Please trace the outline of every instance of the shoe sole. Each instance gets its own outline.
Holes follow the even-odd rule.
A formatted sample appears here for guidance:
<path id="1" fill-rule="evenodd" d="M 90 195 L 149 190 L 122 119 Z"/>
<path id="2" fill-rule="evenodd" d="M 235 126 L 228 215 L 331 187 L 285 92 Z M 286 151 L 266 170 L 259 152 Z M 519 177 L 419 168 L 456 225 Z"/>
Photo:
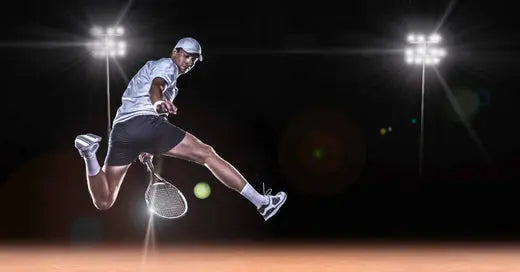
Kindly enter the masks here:
<path id="1" fill-rule="evenodd" d="M 264 218 L 265 222 L 266 221 L 276 214 L 281 207 L 282 205 L 283 207 L 283 205 L 287 199 L 287 194 L 284 194 L 285 197 L 283 198 L 279 204 L 279 205 L 276 206 L 275 209 L 268 217 Z"/>

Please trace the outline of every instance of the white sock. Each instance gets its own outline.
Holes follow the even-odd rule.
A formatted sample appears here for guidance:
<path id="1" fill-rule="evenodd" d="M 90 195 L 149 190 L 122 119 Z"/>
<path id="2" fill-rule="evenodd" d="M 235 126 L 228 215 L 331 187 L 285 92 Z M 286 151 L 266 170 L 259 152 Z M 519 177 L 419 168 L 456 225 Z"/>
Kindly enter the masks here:
<path id="1" fill-rule="evenodd" d="M 258 208 L 263 205 L 268 203 L 268 201 L 267 197 L 259 193 L 248 183 L 246 183 L 246 184 L 240 193 L 243 196 L 251 202 Z"/>
<path id="2" fill-rule="evenodd" d="M 86 165 L 87 175 L 90 176 L 94 176 L 98 174 L 101 168 L 100 167 L 99 163 L 95 154 L 93 154 L 93 155 L 89 157 L 85 157 L 84 160 Z"/>

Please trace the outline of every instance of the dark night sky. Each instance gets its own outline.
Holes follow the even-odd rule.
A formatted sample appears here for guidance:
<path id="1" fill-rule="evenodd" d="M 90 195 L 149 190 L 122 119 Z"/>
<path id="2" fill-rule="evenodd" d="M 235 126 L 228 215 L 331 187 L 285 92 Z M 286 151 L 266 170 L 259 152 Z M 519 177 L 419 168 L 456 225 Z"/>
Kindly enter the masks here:
<path id="1" fill-rule="evenodd" d="M 174 43 L 183 36 L 194 36 L 202 45 L 205 60 L 179 80 L 178 115 L 170 120 L 214 147 L 219 154 L 238 168 L 258 190 L 263 182 L 275 191 L 284 190 L 290 195 L 286 207 L 266 225 L 247 202 L 218 183 L 204 167 L 172 159 L 163 160 L 163 175 L 174 180 L 187 194 L 191 213 L 179 222 L 161 221 L 157 224 L 163 241 L 207 239 L 336 239 L 378 237 L 474 239 L 514 239 L 520 234 L 515 220 L 520 160 L 518 97 L 520 46 L 516 9 L 504 1 L 401 1 L 362 1 L 340 5 L 326 0 L 307 4 L 245 1 L 238 3 L 211 1 L 202 5 L 187 5 L 179 1 L 120 1 L 15 2 L 11 8 L 0 10 L 3 96 L 2 162 L 0 180 L 0 202 L 3 215 L 0 230 L 0 240 L 57 241 L 99 240 L 104 241 L 140 241 L 146 219 L 142 213 L 145 172 L 141 164 L 131 167 L 117 203 L 110 211 L 98 212 L 91 204 L 85 183 L 83 162 L 73 147 L 74 136 L 87 131 L 106 136 L 106 82 L 104 61 L 92 58 L 84 47 L 64 44 L 89 40 L 90 26 L 113 24 L 121 15 L 128 44 L 128 56 L 118 60 L 121 70 L 111 61 L 111 112 L 116 113 L 126 82 L 147 60 L 168 56 Z M 421 68 L 405 64 L 402 51 L 409 31 L 430 32 L 447 14 L 439 30 L 448 54 L 437 69 L 450 90 L 445 90 L 433 68 L 426 71 L 424 141 L 424 177 L 418 178 L 419 125 L 410 121 L 420 116 Z M 481 149 L 451 107 L 447 92 L 452 93 L 467 115 L 468 123 L 481 143 Z M 208 181 L 214 191 L 208 200 L 197 200 L 191 192 L 195 182 Z M 392 131 L 380 136 L 379 129 L 392 127 Z M 107 149 L 103 146 L 98 154 L 101 162 Z"/>

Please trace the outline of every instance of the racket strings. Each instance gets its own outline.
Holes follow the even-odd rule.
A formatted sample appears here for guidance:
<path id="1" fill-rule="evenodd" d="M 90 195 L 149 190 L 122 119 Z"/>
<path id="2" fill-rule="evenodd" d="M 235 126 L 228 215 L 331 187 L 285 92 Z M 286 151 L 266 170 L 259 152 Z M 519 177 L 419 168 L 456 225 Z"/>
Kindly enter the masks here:
<path id="1" fill-rule="evenodd" d="M 178 217 L 184 214 L 186 210 L 187 206 L 185 200 L 177 189 L 171 185 L 169 186 L 165 183 L 161 183 L 159 184 L 154 184 L 151 188 L 147 195 L 148 201 L 151 205 L 153 209 L 158 215 L 169 218 L 173 218 Z"/>

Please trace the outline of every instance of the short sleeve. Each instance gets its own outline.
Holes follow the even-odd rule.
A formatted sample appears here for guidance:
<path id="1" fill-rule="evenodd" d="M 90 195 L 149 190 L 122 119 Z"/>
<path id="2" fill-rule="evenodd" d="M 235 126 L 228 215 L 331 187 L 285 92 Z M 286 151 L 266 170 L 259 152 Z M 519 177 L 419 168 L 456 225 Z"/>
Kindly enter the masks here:
<path id="1" fill-rule="evenodd" d="M 151 71 L 150 78 L 153 79 L 157 77 L 161 77 L 162 78 L 166 81 L 167 85 L 171 85 L 175 80 L 176 72 L 176 68 L 172 61 L 169 59 L 165 59 L 157 62 L 151 69 Z"/>

